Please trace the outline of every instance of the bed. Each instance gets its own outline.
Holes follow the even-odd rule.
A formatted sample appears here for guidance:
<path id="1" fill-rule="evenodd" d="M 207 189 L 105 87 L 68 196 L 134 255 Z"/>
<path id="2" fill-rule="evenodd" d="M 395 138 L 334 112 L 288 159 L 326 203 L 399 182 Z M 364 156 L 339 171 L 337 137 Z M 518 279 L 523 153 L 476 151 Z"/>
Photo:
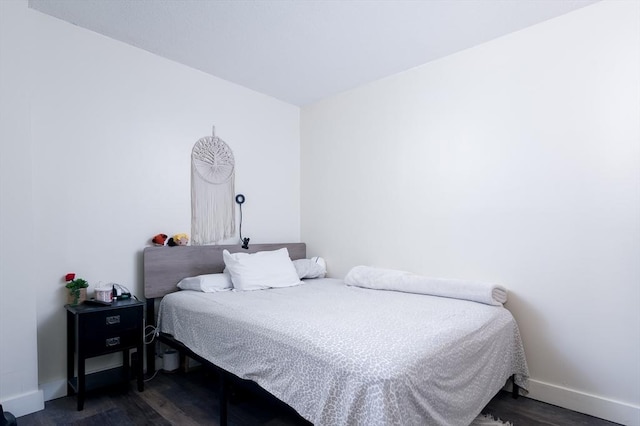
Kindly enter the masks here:
<path id="1" fill-rule="evenodd" d="M 205 293 L 193 291 L 177 291 L 176 283 L 184 277 L 223 271 L 222 250 L 243 251 L 239 246 L 203 246 L 174 248 L 147 248 L 144 253 L 145 290 L 148 318 L 155 319 L 155 298 L 163 297 L 158 310 L 160 340 L 218 368 L 226 374 L 253 382 L 293 408 L 304 418 L 318 425 L 468 425 L 511 377 L 515 393 L 526 390 L 528 373 L 517 324 L 506 308 L 466 300 L 348 286 L 341 280 L 326 278 L 307 280 L 297 286 L 254 291 Z M 307 248 L 301 243 L 281 245 L 253 245 L 251 252 L 287 247 L 292 260 L 305 258 Z M 221 424 L 225 423 L 226 403 L 223 399 L 221 407 Z M 154 368 L 152 359 L 148 356 L 148 367 Z"/>

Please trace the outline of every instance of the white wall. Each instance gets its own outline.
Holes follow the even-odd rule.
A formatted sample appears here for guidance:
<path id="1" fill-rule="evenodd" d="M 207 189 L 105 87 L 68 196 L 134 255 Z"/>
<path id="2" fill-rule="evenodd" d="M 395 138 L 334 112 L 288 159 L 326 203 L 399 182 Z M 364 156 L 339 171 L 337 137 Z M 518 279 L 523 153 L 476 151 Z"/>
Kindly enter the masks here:
<path id="1" fill-rule="evenodd" d="M 531 374 L 531 397 L 626 424 L 640 425 L 640 87 L 640 3 L 629 1 L 605 1 L 301 109 L 302 159 L 302 238 L 308 245 L 309 254 L 326 256 L 331 276 L 343 276 L 353 265 L 366 264 L 412 271 L 426 275 L 481 280 L 505 284 L 511 291 L 508 305 L 521 327 Z"/>
<path id="2" fill-rule="evenodd" d="M 200 138 L 211 134 L 211 126 L 216 125 L 216 134 L 229 144 L 236 158 L 236 191 L 245 194 L 243 234 L 255 242 L 299 241 L 300 154 L 299 135 L 299 108 L 208 75 L 32 10 L 28 10 L 33 34 L 31 96 L 31 154 L 22 161 L 31 166 L 33 189 L 25 186 L 23 196 L 33 200 L 33 221 L 24 220 L 35 229 L 35 238 L 28 240 L 31 255 L 15 260 L 21 270 L 32 270 L 34 282 L 30 297 L 37 297 L 39 383 L 48 399 L 65 394 L 65 303 L 64 274 L 73 271 L 90 282 L 90 293 L 98 282 L 119 282 L 129 287 L 139 298 L 143 298 L 141 253 L 153 235 L 162 232 L 170 235 L 182 232 L 190 233 L 190 154 L 193 144 Z M 90 361 L 88 369 L 98 369 L 119 362 L 117 357 Z"/>
<path id="3" fill-rule="evenodd" d="M 33 226 L 33 205 L 31 195 L 32 177 L 28 95 L 29 91 L 29 73 L 25 72 L 29 65 L 29 29 L 26 3 L 0 1 L 0 234 L 4 242 L 0 245 L 0 402 L 6 410 L 18 416 L 44 408 L 43 395 L 38 389 L 36 307 L 35 295 L 37 286 L 32 266 Z"/>

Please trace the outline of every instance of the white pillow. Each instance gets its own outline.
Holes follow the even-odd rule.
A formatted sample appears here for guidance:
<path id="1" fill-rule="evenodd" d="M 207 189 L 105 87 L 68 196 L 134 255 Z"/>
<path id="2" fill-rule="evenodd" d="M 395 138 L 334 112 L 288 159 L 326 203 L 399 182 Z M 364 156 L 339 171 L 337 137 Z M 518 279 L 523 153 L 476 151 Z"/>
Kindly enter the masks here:
<path id="1" fill-rule="evenodd" d="M 265 289 L 269 288 L 294 286 L 301 283 L 286 248 L 273 251 L 264 251 L 251 254 L 245 253 L 236 253 L 232 254 L 225 250 L 223 252 L 223 257 L 226 269 L 230 274 L 234 289 L 240 291 Z"/>
<path id="2" fill-rule="evenodd" d="M 310 259 L 299 259 L 293 261 L 294 266 L 300 279 L 321 278 L 325 277 L 326 273 L 326 263 L 324 259 L 320 257 L 314 257 Z"/>
<path id="3" fill-rule="evenodd" d="M 219 273 L 215 274 L 209 274 L 183 278 L 177 285 L 181 290 L 192 290 L 204 292 L 210 292 L 227 291 L 232 289 L 232 283 L 230 275 L 226 273 Z"/>

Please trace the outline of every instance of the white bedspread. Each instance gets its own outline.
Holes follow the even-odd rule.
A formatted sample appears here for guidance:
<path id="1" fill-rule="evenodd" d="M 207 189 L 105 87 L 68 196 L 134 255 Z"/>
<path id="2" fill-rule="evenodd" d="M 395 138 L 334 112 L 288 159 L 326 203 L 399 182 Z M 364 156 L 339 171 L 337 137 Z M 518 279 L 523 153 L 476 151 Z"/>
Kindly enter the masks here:
<path id="1" fill-rule="evenodd" d="M 165 296 L 160 307 L 160 330 L 172 335 L 205 359 L 242 378 L 251 380 L 294 408 L 304 417 L 317 425 L 468 425 L 502 386 L 510 375 L 515 374 L 517 384 L 526 389 L 528 373 L 518 328 L 511 314 L 505 308 L 468 301 L 408 293 L 383 291 L 347 286 L 341 280 L 317 279 L 295 287 L 245 292 L 204 293 L 192 291 L 182 291 Z"/>

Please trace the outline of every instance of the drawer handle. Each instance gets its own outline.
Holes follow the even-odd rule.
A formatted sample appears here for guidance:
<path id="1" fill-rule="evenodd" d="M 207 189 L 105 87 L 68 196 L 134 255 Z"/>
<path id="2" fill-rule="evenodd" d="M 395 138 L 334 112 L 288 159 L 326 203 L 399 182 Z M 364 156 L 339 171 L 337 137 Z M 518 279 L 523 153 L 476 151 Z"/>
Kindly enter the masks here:
<path id="1" fill-rule="evenodd" d="M 106 325 L 111 325 L 120 323 L 120 315 L 116 315 L 114 316 L 107 316 L 106 319 Z"/>
<path id="2" fill-rule="evenodd" d="M 116 346 L 120 344 L 120 337 L 112 337 L 114 338 L 110 338 L 106 339 L 106 346 L 109 347 Z"/>

